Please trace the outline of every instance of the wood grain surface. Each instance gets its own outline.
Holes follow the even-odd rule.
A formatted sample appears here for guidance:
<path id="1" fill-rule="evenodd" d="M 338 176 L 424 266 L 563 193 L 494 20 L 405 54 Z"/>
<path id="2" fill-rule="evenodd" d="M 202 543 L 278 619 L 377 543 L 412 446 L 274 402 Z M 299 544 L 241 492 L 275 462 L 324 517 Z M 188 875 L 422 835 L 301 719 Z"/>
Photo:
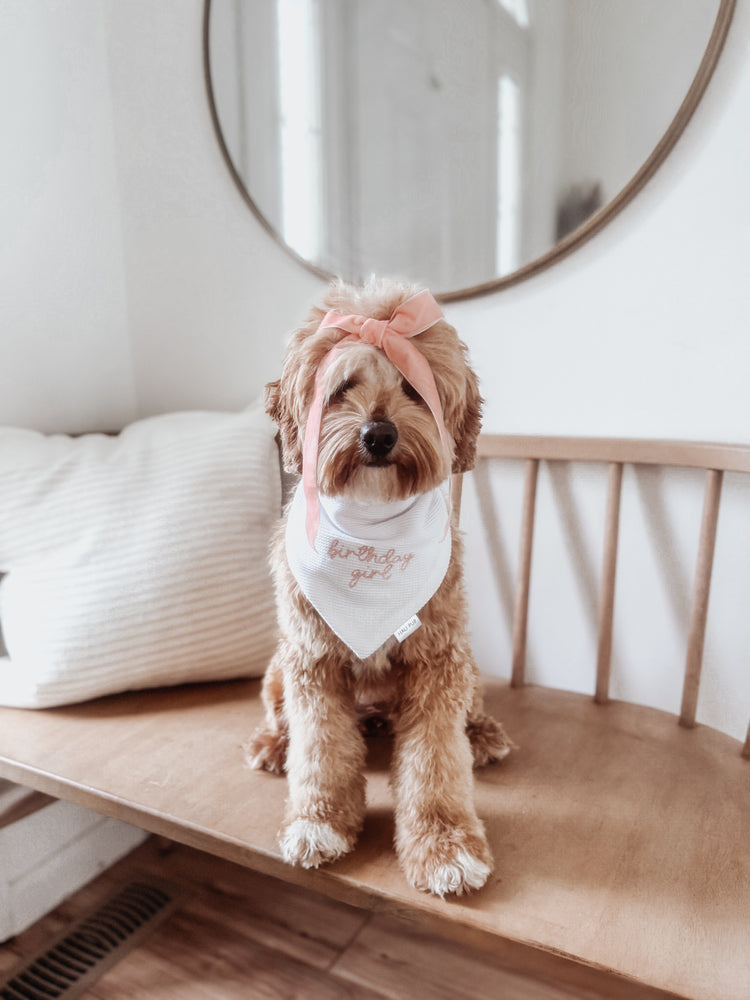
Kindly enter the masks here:
<path id="1" fill-rule="evenodd" d="M 0 979 L 49 946 L 50 942 L 128 883 L 153 876 L 180 886 L 179 909 L 85 991 L 84 1000 L 290 1000 L 456 1000 L 607 1000 L 607 994 L 558 985 L 507 970 L 489 954 L 444 941 L 397 917 L 370 913 L 160 838 L 152 838 L 17 938 L 0 947 Z"/>
<path id="2" fill-rule="evenodd" d="M 0 774 L 46 793 L 65 798 L 245 866 L 365 908 L 408 914 L 425 928 L 489 950 L 513 967 L 582 987 L 607 986 L 610 996 L 659 995 L 645 985 L 704 1000 L 747 1000 L 750 969 L 750 771 L 737 742 L 705 727 L 682 729 L 671 715 L 619 702 L 598 705 L 585 696 L 529 686 L 514 689 L 501 682 L 487 682 L 489 709 L 504 722 L 520 748 L 506 762 L 476 772 L 476 801 L 495 855 L 496 871 L 488 886 L 472 896 L 443 900 L 418 893 L 406 885 L 393 852 L 392 802 L 388 785 L 389 740 L 383 736 L 370 740 L 367 820 L 356 851 L 327 870 L 305 872 L 280 861 L 275 835 L 283 815 L 285 780 L 245 769 L 240 746 L 260 718 L 259 684 L 253 680 L 119 696 L 74 707 L 36 712 L 0 709 Z"/>

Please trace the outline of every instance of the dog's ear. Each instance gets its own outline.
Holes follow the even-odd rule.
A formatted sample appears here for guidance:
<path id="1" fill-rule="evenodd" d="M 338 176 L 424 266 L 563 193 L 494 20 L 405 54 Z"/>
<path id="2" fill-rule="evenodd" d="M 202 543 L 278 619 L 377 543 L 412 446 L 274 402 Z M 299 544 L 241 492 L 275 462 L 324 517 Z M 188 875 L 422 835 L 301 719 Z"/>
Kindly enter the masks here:
<path id="1" fill-rule="evenodd" d="M 282 370 L 281 378 L 266 385 L 264 398 L 266 411 L 278 426 L 283 468 L 288 472 L 302 475 L 303 457 L 303 440 L 301 436 L 306 418 L 306 410 L 313 398 L 315 377 L 320 361 L 342 335 L 333 329 L 327 337 L 320 338 L 315 336 L 325 312 L 320 308 L 314 306 L 306 324 L 292 334 L 286 349 Z"/>
<path id="2" fill-rule="evenodd" d="M 286 472 L 302 474 L 302 451 L 296 421 L 288 406 L 288 394 L 283 391 L 281 380 L 277 380 L 266 385 L 264 395 L 265 410 L 278 426 L 281 446 L 282 463 Z"/>
<path id="3" fill-rule="evenodd" d="M 471 365 L 467 347 L 459 338 L 455 329 L 446 320 L 441 320 L 415 339 L 415 343 L 424 355 L 430 365 L 442 400 L 445 425 L 454 445 L 453 473 L 463 473 L 471 470 L 475 466 L 477 441 L 481 427 L 482 399 L 479 390 L 478 379 Z"/>
<path id="4" fill-rule="evenodd" d="M 274 381 L 267 383 L 264 389 L 264 403 L 265 411 L 278 425 L 279 421 L 280 395 L 280 389 L 281 383 L 279 379 Z"/>
<path id="5" fill-rule="evenodd" d="M 462 409 L 457 419 L 454 432 L 455 452 L 453 466 L 453 473 L 464 473 L 473 469 L 476 461 L 477 440 L 481 429 L 481 414 L 483 401 L 480 394 L 476 374 L 467 366 L 465 381 L 465 390 Z"/>

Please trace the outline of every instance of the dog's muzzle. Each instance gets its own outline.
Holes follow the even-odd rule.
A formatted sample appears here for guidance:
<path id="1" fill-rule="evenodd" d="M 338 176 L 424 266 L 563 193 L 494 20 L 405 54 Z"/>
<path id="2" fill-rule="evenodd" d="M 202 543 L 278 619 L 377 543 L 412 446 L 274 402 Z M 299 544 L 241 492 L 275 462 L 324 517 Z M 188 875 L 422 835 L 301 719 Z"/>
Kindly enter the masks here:
<path id="1" fill-rule="evenodd" d="M 372 459 L 372 464 L 384 464 L 388 456 L 395 446 L 398 439 L 398 432 L 396 427 L 389 419 L 370 420 L 360 428 L 360 442 L 368 457 Z"/>

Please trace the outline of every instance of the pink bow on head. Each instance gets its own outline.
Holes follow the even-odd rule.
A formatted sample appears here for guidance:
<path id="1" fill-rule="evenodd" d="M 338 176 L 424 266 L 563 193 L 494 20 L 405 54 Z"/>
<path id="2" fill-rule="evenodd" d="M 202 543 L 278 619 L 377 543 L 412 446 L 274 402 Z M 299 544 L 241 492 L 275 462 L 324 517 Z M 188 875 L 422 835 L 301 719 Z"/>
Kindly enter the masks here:
<path id="1" fill-rule="evenodd" d="M 425 357 L 409 340 L 427 330 L 444 316 L 430 291 L 424 290 L 400 305 L 388 320 L 379 320 L 357 315 L 342 315 L 333 311 L 327 312 L 318 329 L 337 328 L 349 334 L 324 357 L 318 369 L 314 396 L 306 424 L 303 451 L 303 487 L 306 503 L 306 528 L 308 539 L 313 548 L 319 524 L 319 504 L 317 486 L 317 458 L 324 397 L 324 377 L 330 366 L 347 344 L 359 340 L 380 349 L 425 401 L 435 420 L 445 452 L 450 456 L 450 446 L 444 423 L 442 408 L 433 374 Z"/>

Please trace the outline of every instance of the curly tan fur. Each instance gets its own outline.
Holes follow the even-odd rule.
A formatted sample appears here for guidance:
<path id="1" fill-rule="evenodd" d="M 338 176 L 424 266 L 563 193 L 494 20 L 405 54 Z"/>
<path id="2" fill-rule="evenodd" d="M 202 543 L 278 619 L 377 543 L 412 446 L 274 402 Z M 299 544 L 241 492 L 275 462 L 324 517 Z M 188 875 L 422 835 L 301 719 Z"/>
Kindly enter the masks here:
<path id="1" fill-rule="evenodd" d="M 287 861 L 310 868 L 339 857 L 353 847 L 365 812 L 364 745 L 359 718 L 369 705 L 390 720 L 394 735 L 392 786 L 395 800 L 396 850 L 411 885 L 442 895 L 479 888 L 489 876 L 493 862 L 473 802 L 472 766 L 504 758 L 512 746 L 499 723 L 483 714 L 478 671 L 470 650 L 462 573 L 463 544 L 455 528 L 450 566 L 437 592 L 419 613 L 422 626 L 399 645 L 393 638 L 366 660 L 358 660 L 308 603 L 288 566 L 282 523 L 272 543 L 272 559 L 281 638 L 264 680 L 265 726 L 255 734 L 247 750 L 250 766 L 287 774 L 289 793 L 286 820 L 279 839 Z M 452 447 L 449 466 L 434 420 L 426 406 L 379 349 L 360 343 L 349 344 L 327 372 L 317 471 L 319 488 L 325 495 L 384 500 L 401 499 L 431 490 L 450 474 L 472 468 L 481 419 L 481 403 L 476 376 L 469 366 L 466 348 L 443 319 L 412 341 L 431 363 Z M 331 287 L 325 302 L 291 338 L 280 380 L 267 386 L 267 410 L 279 426 L 284 466 L 290 471 L 301 472 L 301 444 L 319 363 L 344 334 L 337 330 L 317 331 L 327 309 L 384 319 L 420 289 L 407 284 L 375 280 L 357 288 L 338 282 Z M 398 429 L 398 440 L 386 464 L 372 464 L 360 445 L 360 428 L 371 419 L 389 419 Z"/>

